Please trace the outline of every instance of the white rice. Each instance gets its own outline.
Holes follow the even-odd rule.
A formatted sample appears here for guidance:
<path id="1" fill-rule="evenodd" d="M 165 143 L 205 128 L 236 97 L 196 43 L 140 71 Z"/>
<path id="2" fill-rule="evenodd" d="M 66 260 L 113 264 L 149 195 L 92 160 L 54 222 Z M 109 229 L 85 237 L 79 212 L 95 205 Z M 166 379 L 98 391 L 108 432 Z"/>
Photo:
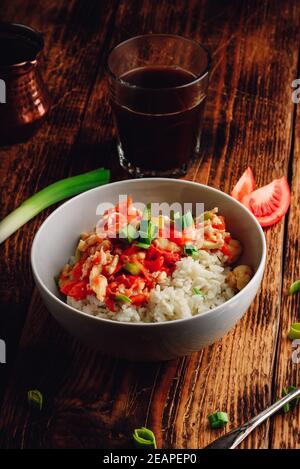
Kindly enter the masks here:
<path id="1" fill-rule="evenodd" d="M 89 296 L 83 300 L 77 301 L 68 296 L 67 303 L 75 308 L 91 315 L 123 322 L 160 322 L 192 317 L 215 307 L 223 303 L 235 294 L 234 290 L 227 285 L 226 278 L 230 268 L 223 266 L 221 259 L 220 254 L 212 254 L 203 250 L 199 250 L 199 259 L 194 260 L 190 257 L 183 258 L 176 263 L 176 268 L 171 278 L 167 278 L 163 283 L 158 284 L 154 290 L 150 293 L 149 301 L 146 306 L 137 307 L 129 304 L 124 304 L 121 310 L 115 313 L 108 310 L 103 302 L 101 302 L 94 296 Z M 199 289 L 203 295 L 195 294 L 194 288 Z"/>

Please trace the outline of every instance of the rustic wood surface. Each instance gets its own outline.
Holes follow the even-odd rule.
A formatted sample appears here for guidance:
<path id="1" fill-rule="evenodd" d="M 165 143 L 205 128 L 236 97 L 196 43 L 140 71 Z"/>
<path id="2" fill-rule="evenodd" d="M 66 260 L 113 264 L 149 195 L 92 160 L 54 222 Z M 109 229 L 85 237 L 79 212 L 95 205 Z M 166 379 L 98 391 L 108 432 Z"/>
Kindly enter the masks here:
<path id="1" fill-rule="evenodd" d="M 30 267 L 30 249 L 35 231 L 54 208 L 46 210 L 20 230 L 1 246 L 0 297 L 1 301 L 0 336 L 7 344 L 7 365 L 0 365 L 1 379 L 0 446 L 7 448 L 129 448 L 132 429 L 144 425 L 154 430 L 160 448 L 201 448 L 220 435 L 223 431 L 209 431 L 206 416 L 217 408 L 228 411 L 230 419 L 230 428 L 241 424 L 276 399 L 282 387 L 289 384 L 300 385 L 299 366 L 292 362 L 292 343 L 285 338 L 290 324 L 298 319 L 300 298 L 287 296 L 287 289 L 293 280 L 300 277 L 299 257 L 300 151 L 300 114 L 291 99 L 291 82 L 300 75 L 298 65 L 300 20 L 300 6 L 298 1 L 271 1 L 163 0 L 155 2 L 150 0 L 69 1 L 3 0 L 0 6 L 0 19 L 32 25 L 45 33 L 45 76 L 54 104 L 47 123 L 29 143 L 0 149 L 1 203 L 1 218 L 37 190 L 60 178 L 103 165 L 112 168 L 114 180 L 127 177 L 118 167 L 113 140 L 113 132 L 104 77 L 104 61 L 107 50 L 119 41 L 143 32 L 171 32 L 191 37 L 207 46 L 214 57 L 202 139 L 201 156 L 185 178 L 212 185 L 228 192 L 246 166 L 251 165 L 259 186 L 282 175 L 288 176 L 292 191 L 292 206 L 285 220 L 265 232 L 268 249 L 268 260 L 262 287 L 251 308 L 233 330 L 217 343 L 191 356 L 165 363 L 136 364 L 105 357 L 83 346 L 64 331 L 47 312 L 34 288 Z M 259 428 L 241 445 L 245 448 L 300 448 L 300 410 L 285 416 L 279 415 Z M 32 388 L 39 388 L 47 399 L 43 413 L 37 414 L 28 409 L 26 394 Z"/>

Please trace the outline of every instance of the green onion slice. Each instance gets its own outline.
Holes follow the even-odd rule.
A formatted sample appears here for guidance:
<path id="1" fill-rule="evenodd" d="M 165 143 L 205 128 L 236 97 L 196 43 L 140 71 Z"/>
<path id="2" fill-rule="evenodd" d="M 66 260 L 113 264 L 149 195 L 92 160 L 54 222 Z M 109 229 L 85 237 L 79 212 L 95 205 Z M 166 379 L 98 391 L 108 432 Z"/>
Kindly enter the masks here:
<path id="1" fill-rule="evenodd" d="M 132 262 L 131 262 L 124 264 L 123 267 L 126 271 L 133 275 L 137 275 L 141 272 L 141 268 L 140 264 Z"/>
<path id="2" fill-rule="evenodd" d="M 174 215 L 174 223 L 177 230 L 178 231 L 182 230 L 181 229 L 185 230 L 191 226 L 193 225 L 194 221 L 191 212 L 188 212 L 184 214 L 181 216 L 178 211 Z"/>
<path id="3" fill-rule="evenodd" d="M 204 297 L 204 296 L 200 289 L 196 287 L 193 288 L 193 292 L 195 295 L 199 295 L 203 297 Z"/>
<path id="4" fill-rule="evenodd" d="M 293 282 L 290 288 L 290 293 L 293 294 L 298 293 L 296 292 L 300 291 L 300 280 L 296 280 L 298 281 Z"/>
<path id="5" fill-rule="evenodd" d="M 182 228 L 185 229 L 193 225 L 194 221 L 191 212 L 188 212 L 182 216 Z"/>
<path id="6" fill-rule="evenodd" d="M 157 446 L 155 437 L 154 433 L 150 430 L 144 427 L 142 427 L 142 428 L 134 430 L 133 435 L 134 444 L 137 448 L 142 449 L 157 449 Z"/>
<path id="7" fill-rule="evenodd" d="M 148 249 L 150 246 L 150 244 L 145 243 L 141 242 L 138 242 L 137 241 L 136 246 L 144 249 Z"/>
<path id="8" fill-rule="evenodd" d="M 43 406 L 43 397 L 42 393 L 38 390 L 29 390 L 27 395 L 28 399 L 28 403 L 33 406 L 37 408 L 41 411 Z"/>
<path id="9" fill-rule="evenodd" d="M 130 224 L 127 225 L 127 226 L 121 229 L 119 233 L 119 237 L 125 239 L 130 243 L 135 239 L 138 237 L 138 233 L 136 229 Z"/>
<path id="10" fill-rule="evenodd" d="M 300 339 L 300 323 L 293 323 L 290 328 L 290 330 L 288 334 L 288 338 L 291 340 Z"/>
<path id="11" fill-rule="evenodd" d="M 218 411 L 208 416 L 208 418 L 210 425 L 212 429 L 221 428 L 223 428 L 229 421 L 229 419 L 227 413 Z"/>
<path id="12" fill-rule="evenodd" d="M 294 398 L 291 402 L 284 405 L 283 408 L 283 412 L 286 413 L 287 413 L 296 406 L 300 399 L 299 397 Z M 295 386 L 291 385 L 289 386 L 287 391 L 285 387 L 282 388 L 281 396 L 284 397 L 289 393 L 296 390 L 297 389 Z"/>
<path id="13" fill-rule="evenodd" d="M 106 169 L 101 168 L 96 170 L 76 176 L 63 179 L 52 184 L 38 192 L 29 198 L 0 222 L 0 244 L 27 222 L 43 210 L 57 202 L 85 191 L 92 188 L 105 184 L 110 180 L 110 171 Z"/>
<path id="14" fill-rule="evenodd" d="M 184 245 L 184 253 L 188 256 L 198 255 L 198 250 L 195 246 L 190 243 L 188 243 Z"/>
<path id="15" fill-rule="evenodd" d="M 158 226 L 151 222 L 151 207 L 149 203 L 145 208 L 143 212 L 141 221 L 140 226 L 139 234 L 141 241 L 142 244 L 149 245 L 149 247 L 152 241 L 152 240 L 156 238 L 158 233 Z"/>
<path id="16" fill-rule="evenodd" d="M 117 301 L 121 301 L 127 303 L 131 303 L 131 299 L 127 296 L 123 294 L 117 294 L 115 297 L 115 298 Z"/>
<path id="17" fill-rule="evenodd" d="M 298 396 L 297 398 L 293 399 L 290 404 L 291 404 L 292 408 L 294 408 L 298 403 L 300 399 Z M 289 393 L 296 390 L 297 388 L 295 386 L 291 385 L 289 386 L 288 387 L 288 393 Z"/>
<path id="18" fill-rule="evenodd" d="M 289 403 L 286 403 L 283 407 L 282 409 L 284 413 L 288 413 L 290 409 L 290 407 Z M 283 387 L 282 390 L 282 394 L 281 392 L 282 397 L 285 397 L 288 393 L 286 389 L 286 388 Z"/>

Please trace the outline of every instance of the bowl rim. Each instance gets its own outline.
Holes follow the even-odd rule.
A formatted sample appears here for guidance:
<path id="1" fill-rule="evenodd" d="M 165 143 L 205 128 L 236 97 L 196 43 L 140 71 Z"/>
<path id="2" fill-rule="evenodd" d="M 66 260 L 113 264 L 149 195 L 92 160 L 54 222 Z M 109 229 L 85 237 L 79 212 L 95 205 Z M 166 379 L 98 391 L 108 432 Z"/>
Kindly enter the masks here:
<path id="1" fill-rule="evenodd" d="M 43 222 L 36 233 L 33 240 L 31 251 L 31 265 L 35 281 L 42 289 L 49 296 L 60 305 L 66 308 L 69 312 L 76 313 L 90 320 L 94 320 L 108 323 L 117 327 L 125 326 L 132 327 L 165 327 L 168 325 L 177 324 L 188 321 L 214 313 L 222 312 L 225 305 L 230 305 L 240 297 L 250 290 L 252 286 L 258 277 L 263 274 L 265 266 L 266 256 L 266 241 L 264 231 L 252 213 L 242 204 L 231 196 L 220 190 L 207 185 L 187 180 L 168 178 L 142 178 L 140 179 L 127 179 L 114 182 L 88 190 L 70 199 L 62 204 L 51 213 Z M 199 314 L 186 318 L 175 319 L 168 321 L 148 323 L 144 322 L 132 322 L 118 321 L 91 315 L 75 308 L 69 305 L 51 292 L 41 279 L 35 263 L 36 249 L 37 243 L 42 231 L 47 228 L 47 225 L 59 212 L 64 210 L 66 206 L 70 205 L 80 198 L 89 194 L 111 186 L 115 187 L 130 183 L 135 185 L 146 181 L 166 183 L 169 182 L 181 185 L 188 185 L 196 187 L 201 187 L 220 194 L 235 205 L 240 206 L 252 220 L 256 226 L 262 242 L 262 253 L 258 268 L 248 284 L 244 288 L 231 298 L 220 305 Z"/>

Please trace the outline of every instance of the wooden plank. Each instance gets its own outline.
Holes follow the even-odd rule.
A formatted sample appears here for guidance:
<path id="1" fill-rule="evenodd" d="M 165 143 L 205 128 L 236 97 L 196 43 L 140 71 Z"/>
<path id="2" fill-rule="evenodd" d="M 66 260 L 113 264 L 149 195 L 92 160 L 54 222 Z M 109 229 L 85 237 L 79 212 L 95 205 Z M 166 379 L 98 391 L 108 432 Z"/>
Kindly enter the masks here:
<path id="1" fill-rule="evenodd" d="M 0 149 L 1 200 L 0 209 L 1 219 L 34 192 L 67 175 L 72 164 L 72 155 L 71 150 L 82 122 L 83 112 L 92 86 L 95 79 L 99 62 L 103 59 L 104 42 L 113 18 L 115 2 L 90 2 L 86 5 L 79 1 L 71 1 L 64 4 L 54 0 L 46 2 L 27 1 L 24 8 L 24 2 L 17 1 L 1 3 L 2 9 L 1 19 L 28 24 L 45 33 L 45 80 L 48 85 L 54 104 L 46 123 L 35 137 L 25 144 Z M 43 219 L 49 214 L 48 210 L 20 230 L 1 247 L 0 255 L 1 259 L 0 286 L 1 309 L 7 313 L 1 317 L 0 327 L 1 337 L 7 341 L 7 365 L 3 373 L 7 373 L 13 361 L 16 347 L 33 286 L 29 260 L 31 243 L 35 232 Z"/>
<path id="2" fill-rule="evenodd" d="M 274 395 L 274 399 L 281 396 L 282 388 L 291 385 L 299 387 L 300 383 L 299 365 L 300 361 L 300 344 L 294 343 L 287 338 L 291 323 L 300 322 L 300 294 L 289 296 L 289 290 L 290 286 L 295 280 L 300 278 L 299 251 L 299 236 L 300 216 L 299 212 L 300 196 L 300 121 L 299 109 L 296 105 L 297 111 L 296 124 L 294 136 L 294 143 L 293 160 L 290 170 L 292 197 L 285 238 L 285 248 L 283 256 L 283 293 L 281 301 L 281 321 L 278 336 L 277 362 L 275 378 Z M 287 415 L 280 414 L 272 420 L 271 431 L 271 444 L 273 448 L 292 449 L 300 449 L 300 437 L 299 432 L 300 414 L 299 408 L 292 411 Z"/>
<path id="3" fill-rule="evenodd" d="M 22 337 L 20 353 L 5 397 L 0 428 L 0 446 L 8 447 L 127 447 L 132 428 L 145 425 L 154 429 L 160 447 L 202 447 L 220 434 L 207 429 L 207 415 L 218 408 L 229 412 L 232 427 L 241 423 L 271 402 L 273 365 L 280 314 L 278 301 L 281 291 L 281 272 L 280 257 L 283 235 L 283 223 L 266 232 L 270 258 L 262 288 L 252 307 L 235 329 L 215 345 L 189 357 L 162 364 L 131 364 L 103 357 L 78 344 L 59 328 L 46 312 L 38 297 L 34 296 Z M 291 2 L 280 8 L 277 2 L 239 2 L 232 4 L 200 1 L 178 2 L 122 1 L 118 10 L 113 43 L 139 32 L 152 31 L 175 32 L 193 37 L 214 50 L 214 65 L 202 141 L 201 159 L 191 169 L 187 178 L 210 184 L 228 191 L 244 168 L 250 163 L 254 170 L 258 184 L 266 183 L 274 177 L 287 172 L 293 107 L 289 100 L 290 84 L 296 73 L 297 45 L 294 40 L 299 24 L 299 7 Z M 89 164 L 93 165 L 111 151 L 109 114 L 102 77 L 101 72 L 91 95 L 80 135 L 73 150 L 75 166 L 79 168 Z M 30 414 L 26 405 L 26 390 L 34 386 L 44 391 L 50 406 L 40 418 Z M 261 448 L 269 445 L 269 429 L 268 425 L 262 427 L 244 443 L 244 447 Z M 81 162 L 80 148 L 85 148 L 88 163 Z M 116 168 L 115 177 L 123 177 Z"/>

